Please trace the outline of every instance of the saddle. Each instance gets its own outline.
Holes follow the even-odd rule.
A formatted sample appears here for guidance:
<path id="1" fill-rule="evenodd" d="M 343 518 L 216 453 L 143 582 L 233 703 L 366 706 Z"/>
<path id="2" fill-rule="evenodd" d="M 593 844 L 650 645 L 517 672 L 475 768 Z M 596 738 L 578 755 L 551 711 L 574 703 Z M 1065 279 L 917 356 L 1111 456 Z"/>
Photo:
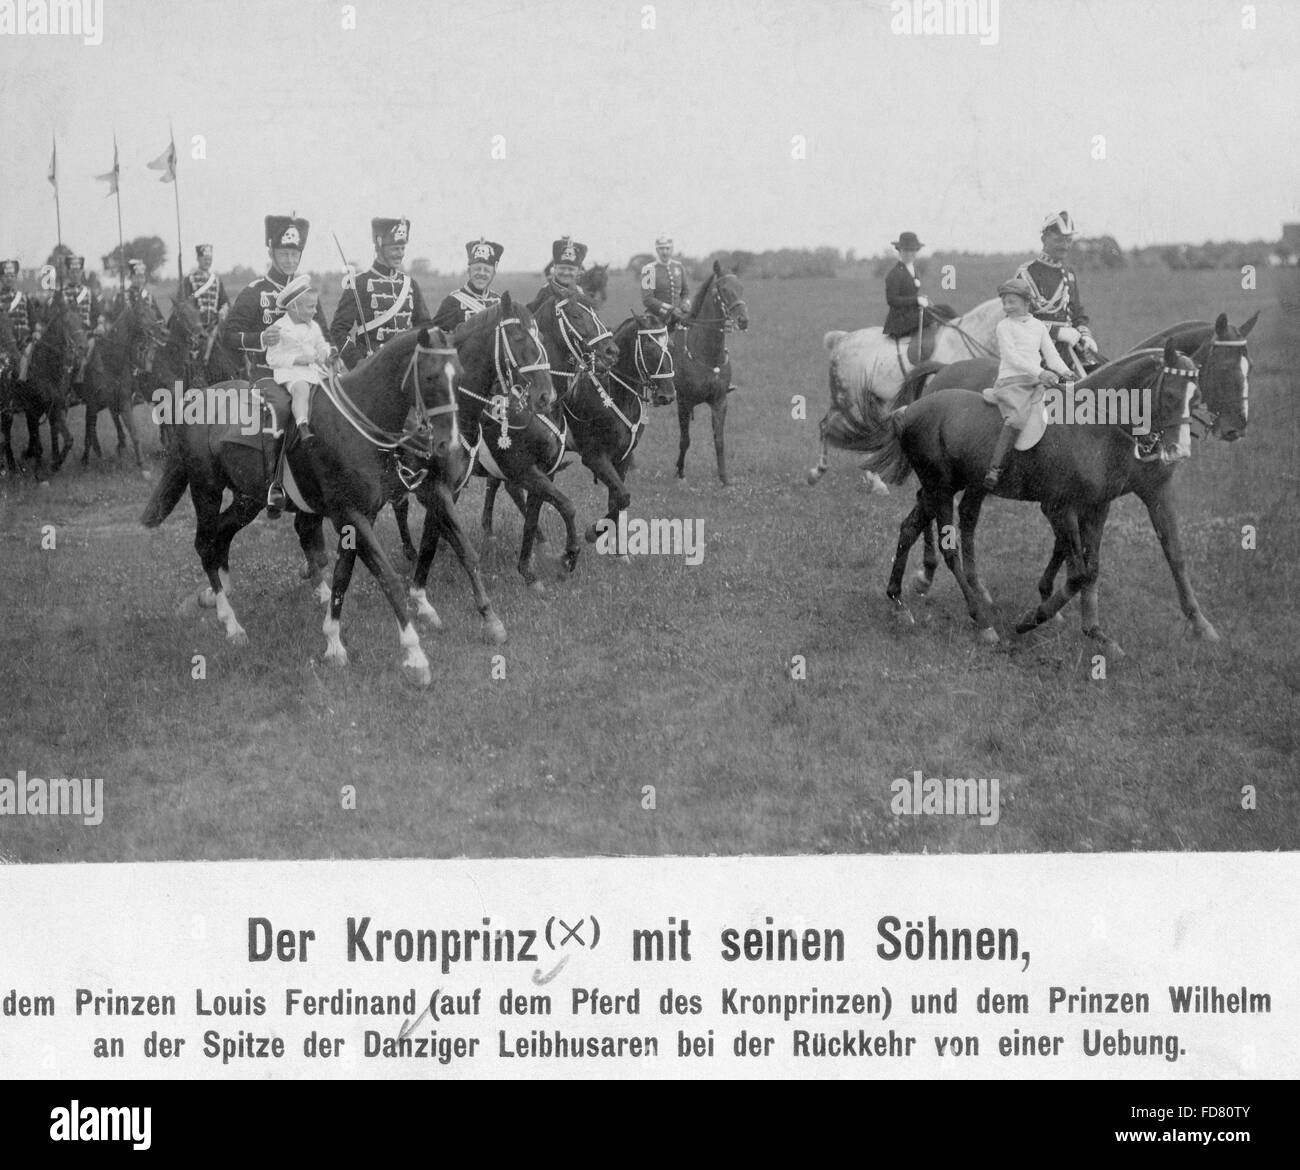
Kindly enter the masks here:
<path id="1" fill-rule="evenodd" d="M 933 354 L 935 343 L 935 337 L 939 328 L 957 315 L 949 305 L 931 305 L 925 313 L 922 332 L 908 335 L 907 356 L 908 360 L 913 366 L 928 360 Z"/>
<path id="2" fill-rule="evenodd" d="M 261 425 L 251 433 L 245 433 L 237 421 L 221 430 L 219 440 L 221 445 L 236 445 L 267 451 L 270 456 L 276 456 L 291 419 L 291 399 L 287 389 L 270 378 L 262 378 L 252 385 L 254 404 L 259 413 Z M 211 389 L 236 388 L 243 395 L 249 393 L 249 382 L 242 380 L 221 383 Z"/>

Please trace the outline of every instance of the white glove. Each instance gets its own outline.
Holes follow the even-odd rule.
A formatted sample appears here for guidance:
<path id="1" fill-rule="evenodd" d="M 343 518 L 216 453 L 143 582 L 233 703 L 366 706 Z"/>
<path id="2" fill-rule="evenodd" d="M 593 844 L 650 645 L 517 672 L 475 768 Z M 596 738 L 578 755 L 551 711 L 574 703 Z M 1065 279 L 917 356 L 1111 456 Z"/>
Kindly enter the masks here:
<path id="1" fill-rule="evenodd" d="M 1098 353 L 1098 347 L 1095 341 L 1091 335 L 1085 333 L 1081 335 L 1081 342 L 1085 350 L 1093 354 Z"/>
<path id="2" fill-rule="evenodd" d="M 1077 329 L 1067 325 L 1059 328 L 1057 332 L 1057 339 L 1061 342 L 1072 345 L 1079 341 L 1081 335 Z"/>
<path id="3" fill-rule="evenodd" d="M 919 295 L 917 299 L 919 305 L 923 307 L 930 307 L 931 303 L 930 299 L 924 295 Z"/>

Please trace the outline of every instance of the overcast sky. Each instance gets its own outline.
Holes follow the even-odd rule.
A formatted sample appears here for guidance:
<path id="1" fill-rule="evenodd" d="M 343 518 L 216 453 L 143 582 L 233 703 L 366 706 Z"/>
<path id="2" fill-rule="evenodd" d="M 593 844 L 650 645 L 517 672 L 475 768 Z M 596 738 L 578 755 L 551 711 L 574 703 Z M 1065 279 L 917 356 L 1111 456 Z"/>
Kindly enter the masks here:
<path id="1" fill-rule="evenodd" d="M 339 265 L 329 231 L 335 230 L 353 258 L 369 257 L 369 217 L 407 214 L 413 222 L 409 253 L 445 270 L 464 266 L 463 242 L 482 233 L 505 244 L 504 269 L 540 270 L 554 237 L 568 232 L 591 246 L 591 260 L 623 262 L 667 229 L 683 251 L 829 245 L 875 254 L 906 228 L 933 247 L 1032 251 L 1045 213 L 1067 207 L 1084 234 L 1112 233 L 1124 247 L 1183 239 L 1279 237 L 1282 221 L 1300 220 L 1300 159 L 1294 126 L 1300 87 L 1300 2 L 1258 2 L 1255 30 L 1243 29 L 1239 0 L 1001 0 L 995 45 L 973 36 L 896 36 L 890 0 L 658 0 L 649 30 L 644 2 L 607 0 L 357 0 L 354 31 L 335 0 L 104 0 L 104 40 L 0 35 L 1 172 L 0 255 L 41 262 L 56 234 L 52 192 L 45 178 L 52 134 L 58 137 L 64 238 L 96 265 L 116 243 L 115 206 L 92 176 L 110 169 L 114 128 L 121 148 L 124 234 L 159 234 L 176 248 L 172 190 L 143 165 L 166 147 L 169 120 L 175 125 L 187 269 L 198 241 L 214 243 L 218 267 L 265 264 L 262 215 L 295 210 L 313 223 L 304 265 L 318 271 Z M 206 139 L 206 159 L 191 158 L 193 136 Z M 805 136 L 807 158 L 792 158 L 794 135 Z M 492 158 L 494 135 L 504 136 L 505 159 Z"/>

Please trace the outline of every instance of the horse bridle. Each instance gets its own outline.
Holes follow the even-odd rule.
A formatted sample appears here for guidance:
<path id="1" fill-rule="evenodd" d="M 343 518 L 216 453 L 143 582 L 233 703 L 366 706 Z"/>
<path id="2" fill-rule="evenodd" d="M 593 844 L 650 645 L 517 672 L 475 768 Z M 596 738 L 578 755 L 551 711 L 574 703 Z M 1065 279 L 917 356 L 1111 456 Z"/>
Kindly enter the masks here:
<path id="1" fill-rule="evenodd" d="M 1211 409 L 1200 393 L 1199 380 L 1197 390 L 1193 401 L 1191 412 L 1193 421 L 1204 427 L 1207 432 L 1211 430 L 1222 412 Z M 1244 337 L 1223 339 L 1211 336 L 1208 343 L 1204 360 L 1196 364 L 1198 379 L 1201 372 L 1207 367 L 1216 348 L 1240 348 L 1245 349 L 1248 344 L 1248 339 Z M 1248 413 L 1248 389 L 1243 398 L 1243 418 Z M 1197 358 L 1192 357 L 1194 364 Z"/>
<path id="2" fill-rule="evenodd" d="M 585 370 L 594 375 L 596 363 L 594 349 L 597 344 L 613 337 L 612 333 L 592 308 L 581 301 L 575 301 L 570 296 L 553 302 L 561 340 L 574 364 L 574 372 L 554 371 L 559 376 L 569 379 L 574 379 L 578 370 Z M 571 301 L 580 309 L 587 313 L 598 330 L 591 338 L 584 338 L 564 311 Z"/>
<path id="3" fill-rule="evenodd" d="M 493 357 L 497 383 L 506 395 L 523 389 L 524 383 L 515 379 L 514 375 L 531 373 L 550 369 L 545 347 L 540 338 L 535 323 L 530 326 L 527 331 L 537 347 L 540 356 L 538 362 L 523 365 L 515 354 L 506 330 L 507 325 L 522 325 L 521 319 L 517 316 L 498 320 L 494 335 L 494 353 Z M 471 394 L 477 400 L 488 401 L 477 395 Z"/>
<path id="4" fill-rule="evenodd" d="M 695 317 L 688 319 L 687 325 L 721 325 L 724 332 L 728 332 L 736 328 L 733 311 L 742 307 L 747 309 L 747 302 L 741 297 L 729 303 L 722 295 L 721 284 L 724 277 L 714 278 L 711 295 L 715 299 L 722 316 L 716 319 Z"/>
<path id="5" fill-rule="evenodd" d="M 458 352 L 452 346 L 424 346 L 417 341 L 399 384 L 399 392 L 405 388 L 408 378 L 412 383 L 414 426 L 405 428 L 400 432 L 392 432 L 378 426 L 352 401 L 343 388 L 335 367 L 330 369 L 321 387 L 343 416 L 363 438 L 377 448 L 393 452 L 399 449 L 409 452 L 426 461 L 433 455 L 432 422 L 437 416 L 458 411 L 453 359 Z M 443 375 L 447 380 L 450 394 L 448 403 L 432 407 L 426 404 L 420 391 L 420 359 L 422 354 L 444 359 Z"/>
<path id="6" fill-rule="evenodd" d="M 1167 432 L 1191 423 L 1192 419 L 1190 404 L 1191 400 L 1199 390 L 1198 384 L 1199 368 L 1193 361 L 1191 369 L 1181 369 L 1175 366 L 1163 365 L 1163 358 L 1160 371 L 1152 391 L 1155 400 L 1159 403 L 1162 386 L 1166 377 L 1182 378 L 1192 383 L 1193 395 L 1189 396 L 1184 392 L 1179 416 L 1157 428 L 1153 424 L 1149 436 L 1141 436 L 1125 431 L 1133 440 L 1133 455 L 1140 462 L 1159 462 L 1167 464 L 1175 461 L 1176 457 L 1170 456 L 1162 439 Z"/>

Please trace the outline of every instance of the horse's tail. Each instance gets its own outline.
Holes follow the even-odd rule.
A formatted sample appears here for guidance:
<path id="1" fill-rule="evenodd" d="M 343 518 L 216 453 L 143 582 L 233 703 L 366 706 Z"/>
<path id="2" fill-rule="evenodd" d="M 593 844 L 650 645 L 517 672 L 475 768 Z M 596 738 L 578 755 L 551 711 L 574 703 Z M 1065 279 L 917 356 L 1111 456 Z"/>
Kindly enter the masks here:
<path id="1" fill-rule="evenodd" d="M 904 410 L 892 411 L 881 419 L 880 423 L 865 445 L 857 449 L 868 451 L 868 457 L 862 464 L 863 469 L 873 472 L 890 485 L 900 485 L 906 481 L 912 470 L 910 463 L 901 443 L 901 434 L 906 418 Z"/>
<path id="2" fill-rule="evenodd" d="M 894 399 L 895 406 L 900 407 L 911 404 L 920 398 L 929 379 L 943 367 L 944 363 L 932 361 L 917 363 L 905 377 L 899 392 Z"/>
<path id="3" fill-rule="evenodd" d="M 174 509 L 188 485 L 188 477 L 179 439 L 174 437 L 167 448 L 165 465 L 160 479 L 141 517 L 141 523 L 147 528 L 157 528 Z"/>

